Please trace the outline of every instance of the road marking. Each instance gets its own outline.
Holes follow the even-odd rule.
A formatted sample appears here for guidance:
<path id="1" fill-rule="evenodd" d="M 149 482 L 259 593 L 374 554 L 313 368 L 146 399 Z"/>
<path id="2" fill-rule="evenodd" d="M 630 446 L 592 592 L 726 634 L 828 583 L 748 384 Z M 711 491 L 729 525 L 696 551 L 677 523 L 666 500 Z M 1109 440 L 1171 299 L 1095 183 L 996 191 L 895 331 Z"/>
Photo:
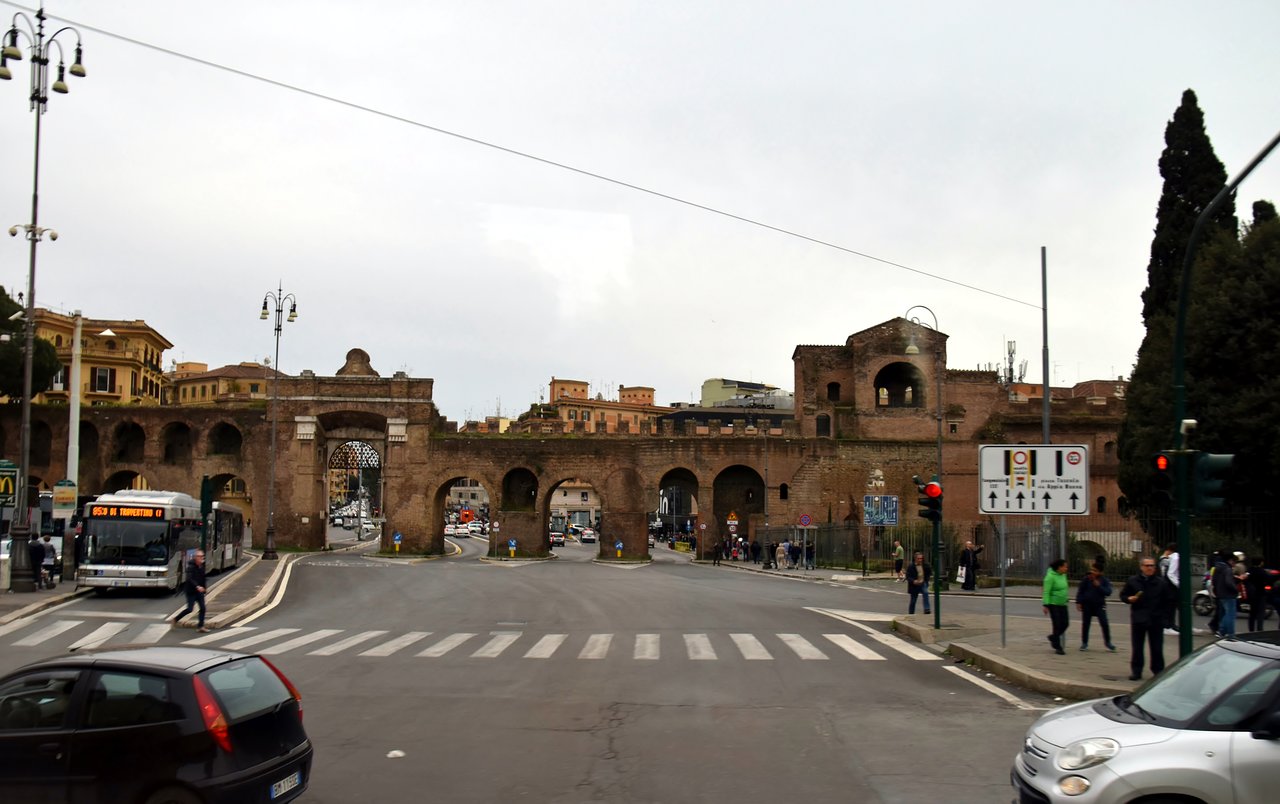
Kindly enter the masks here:
<path id="1" fill-rule="evenodd" d="M 823 634 L 824 637 L 859 660 L 884 660 L 885 657 L 862 645 L 846 634 Z"/>
<path id="2" fill-rule="evenodd" d="M 256 630 L 256 627 L 237 627 L 221 631 L 217 631 L 203 636 L 184 641 L 182 644 L 191 645 L 204 645 L 241 635 L 250 631 Z"/>
<path id="3" fill-rule="evenodd" d="M 14 643 L 15 646 L 25 647 L 39 645 L 45 641 L 65 632 L 82 624 L 80 620 L 65 620 L 56 622 Z"/>
<path id="4" fill-rule="evenodd" d="M 394 653 L 429 636 L 433 632 L 409 632 L 399 637 L 365 651 L 358 655 L 362 656 L 386 657 Z"/>
<path id="5" fill-rule="evenodd" d="M 0 636 L 19 630 L 27 626 L 36 621 L 36 618 L 29 617 L 25 617 L 9 623 L 0 627 Z"/>
<path id="6" fill-rule="evenodd" d="M 531 649 L 525 653 L 524 658 L 546 659 L 551 657 L 559 647 L 567 638 L 568 634 L 550 634 L 542 637 Z"/>
<path id="7" fill-rule="evenodd" d="M 941 661 L 941 657 L 927 650 L 917 647 L 898 636 L 882 633 L 858 620 L 883 621 L 891 621 L 898 615 L 886 615 L 868 612 L 825 609 L 806 607 L 810 610 L 829 616 L 847 623 L 865 631 L 882 644 L 914 660 L 921 661 Z"/>
<path id="8" fill-rule="evenodd" d="M 689 660 L 716 660 L 717 656 L 706 634 L 685 634 L 684 639 L 686 647 Z"/>
<path id="9" fill-rule="evenodd" d="M 278 589 L 270 603 L 252 614 L 238 621 L 235 626 L 244 626 L 270 611 L 279 605 L 285 596 L 292 570 L 296 562 L 290 560 L 284 571 L 283 576 Z M 285 560 L 289 560 L 286 556 Z"/>
<path id="10" fill-rule="evenodd" d="M 169 633 L 172 629 L 170 625 L 166 623 L 148 625 L 138 634 L 131 640 L 130 644 L 153 644 L 159 641 L 165 634 Z"/>
<path id="11" fill-rule="evenodd" d="M 1030 704 L 1007 691 L 971 674 L 963 669 L 952 665 L 947 665 L 942 668 L 976 685 L 1022 710 L 1029 711 L 1049 711 L 1050 707 L 1038 707 Z"/>
<path id="12" fill-rule="evenodd" d="M 120 619 L 161 620 L 167 619 L 169 615 L 159 614 L 144 614 L 121 612 L 100 612 L 80 610 L 67 610 L 67 614 L 74 615 L 79 617 Z"/>
<path id="13" fill-rule="evenodd" d="M 454 648 L 462 644 L 477 635 L 473 633 L 456 633 L 445 638 L 431 647 L 417 654 L 420 657 L 426 657 L 437 658 L 444 655 Z"/>
<path id="14" fill-rule="evenodd" d="M 240 650 L 249 647 L 297 632 L 300 629 L 294 628 L 277 628 L 238 640 L 227 644 L 224 648 L 230 650 Z"/>
<path id="15" fill-rule="evenodd" d="M 579 654 L 578 658 L 588 660 L 604 659 L 608 652 L 612 639 L 613 634 L 592 634 Z"/>
<path id="16" fill-rule="evenodd" d="M 472 658 L 496 658 L 508 647 L 520 638 L 522 632 L 491 632 L 491 640 L 471 654 Z"/>
<path id="17" fill-rule="evenodd" d="M 831 609 L 812 607 L 803 607 L 807 610 L 826 615 L 849 623 L 866 622 L 891 622 L 899 615 L 876 612 Z"/>
<path id="18" fill-rule="evenodd" d="M 311 651 L 308 655 L 328 656 L 336 654 L 348 648 L 353 647 L 376 637 L 384 635 L 389 632 L 383 630 L 373 630 L 359 633 L 327 646 Z"/>
<path id="19" fill-rule="evenodd" d="M 796 653 L 801 660 L 828 660 L 827 656 L 810 642 L 797 634 L 777 634 L 779 639 Z"/>
<path id="20" fill-rule="evenodd" d="M 112 622 L 102 624 L 89 635 L 81 639 L 69 646 L 68 651 L 74 651 L 99 646 L 117 634 L 127 629 L 130 625 L 125 622 Z"/>
<path id="21" fill-rule="evenodd" d="M 635 645 L 633 655 L 633 659 L 638 660 L 655 660 L 659 659 L 660 651 L 660 638 L 658 634 L 636 634 Z"/>
<path id="22" fill-rule="evenodd" d="M 270 655 L 277 655 L 328 637 L 342 633 L 342 629 L 323 629 L 299 636 L 295 638 L 261 650 L 260 653 Z"/>
<path id="23" fill-rule="evenodd" d="M 746 660 L 773 660 L 772 656 L 761 642 L 754 635 L 742 633 L 735 633 L 730 636 Z"/>

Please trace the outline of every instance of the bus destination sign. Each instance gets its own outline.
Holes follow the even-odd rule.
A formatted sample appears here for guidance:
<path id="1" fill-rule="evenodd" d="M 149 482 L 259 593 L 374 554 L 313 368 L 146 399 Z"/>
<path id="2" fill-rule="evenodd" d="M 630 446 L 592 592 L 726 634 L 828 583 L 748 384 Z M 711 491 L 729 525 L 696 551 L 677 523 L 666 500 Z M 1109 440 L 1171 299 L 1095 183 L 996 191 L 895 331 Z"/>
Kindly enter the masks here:
<path id="1" fill-rule="evenodd" d="M 90 517 L 129 519 L 147 519 L 151 520 L 164 518 L 164 509 L 160 507 L 105 505 L 91 505 L 89 513 Z"/>

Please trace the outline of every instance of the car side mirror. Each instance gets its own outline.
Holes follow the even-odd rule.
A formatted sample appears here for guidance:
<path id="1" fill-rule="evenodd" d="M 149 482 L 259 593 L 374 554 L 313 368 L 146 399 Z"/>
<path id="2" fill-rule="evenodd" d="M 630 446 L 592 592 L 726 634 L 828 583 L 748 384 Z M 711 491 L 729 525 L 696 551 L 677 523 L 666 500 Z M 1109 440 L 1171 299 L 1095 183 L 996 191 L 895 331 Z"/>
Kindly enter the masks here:
<path id="1" fill-rule="evenodd" d="M 1267 740 L 1276 740 L 1280 739 L 1280 711 L 1272 711 L 1261 719 L 1257 727 L 1253 730 L 1251 735 L 1254 739 Z"/>

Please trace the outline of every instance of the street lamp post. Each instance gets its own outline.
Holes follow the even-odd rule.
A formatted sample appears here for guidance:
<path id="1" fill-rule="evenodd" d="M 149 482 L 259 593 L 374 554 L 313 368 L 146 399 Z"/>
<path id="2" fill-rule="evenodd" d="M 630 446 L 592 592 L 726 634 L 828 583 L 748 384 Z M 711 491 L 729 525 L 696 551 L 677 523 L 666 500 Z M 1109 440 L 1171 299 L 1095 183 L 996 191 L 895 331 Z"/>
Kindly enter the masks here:
<path id="1" fill-rule="evenodd" d="M 268 493 L 268 521 L 263 556 L 263 560 L 276 560 L 278 556 L 275 547 L 274 506 L 274 489 L 276 472 L 279 368 L 279 346 L 283 321 L 294 322 L 297 317 L 296 305 L 297 301 L 293 293 L 283 294 L 282 287 L 279 283 L 276 292 L 268 291 L 264 297 L 260 319 L 267 320 L 270 314 L 269 303 L 274 304 L 275 357 L 273 367 L 273 383 L 271 421 L 270 466 Z M 287 319 L 284 318 L 284 308 L 287 301 L 289 308 Z"/>
<path id="2" fill-rule="evenodd" d="M 38 226 L 38 200 L 41 128 L 41 119 L 46 110 L 50 50 L 57 49 L 59 63 L 57 78 L 52 85 L 53 92 L 65 94 L 69 91 L 65 81 L 66 68 L 58 36 L 69 31 L 76 36 L 75 59 L 69 70 L 73 76 L 85 77 L 79 31 L 71 27 L 63 27 L 46 37 L 44 30 L 45 16 L 42 5 L 35 14 L 35 21 L 20 12 L 15 14 L 0 53 L 0 80 L 9 80 L 13 76 L 6 63 L 21 60 L 24 52 L 19 47 L 19 38 L 24 39 L 31 57 L 30 107 L 35 113 L 33 188 L 30 223 L 10 227 L 9 232 L 13 237 L 23 230 L 30 244 L 28 284 L 24 325 L 24 354 L 19 473 L 15 485 L 14 521 L 11 530 L 11 590 L 17 592 L 35 592 L 37 587 L 29 571 L 27 546 L 31 531 L 29 499 L 31 407 L 34 340 L 35 285 L 37 245 L 46 233 L 55 241 L 57 232 Z"/>
<path id="3" fill-rule="evenodd" d="M 928 312 L 933 320 L 935 371 L 936 421 L 936 472 L 935 477 L 939 485 L 943 484 L 942 432 L 943 410 L 943 378 L 940 336 L 936 314 L 929 307 L 917 305 L 908 309 L 905 316 L 914 326 L 927 326 L 917 317 L 911 317 L 911 311 L 919 309 Z M 942 548 L 941 517 L 933 520 L 933 555 L 934 629 L 940 629 L 941 625 L 940 601 L 941 579 L 941 570 L 940 559 Z M 911 341 L 905 351 L 909 355 L 919 354 L 919 348 L 915 345 L 914 330 L 911 336 Z"/>

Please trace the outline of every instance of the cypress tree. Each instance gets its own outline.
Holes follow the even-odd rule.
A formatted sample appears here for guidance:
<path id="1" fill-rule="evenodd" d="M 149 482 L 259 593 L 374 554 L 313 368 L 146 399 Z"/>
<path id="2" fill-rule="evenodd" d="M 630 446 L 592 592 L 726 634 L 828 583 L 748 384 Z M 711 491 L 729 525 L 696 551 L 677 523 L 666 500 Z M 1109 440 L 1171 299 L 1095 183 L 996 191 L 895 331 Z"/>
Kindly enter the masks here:
<path id="1" fill-rule="evenodd" d="M 1226 185 L 1226 170 L 1212 148 L 1194 92 L 1188 88 L 1165 131 L 1165 147 L 1158 162 L 1164 182 L 1157 208 L 1157 220 L 1148 267 L 1148 285 L 1142 294 L 1143 316 L 1147 330 L 1128 386 L 1126 419 L 1121 428 L 1118 449 L 1120 463 L 1118 479 L 1128 510 L 1141 510 L 1158 501 L 1152 499 L 1150 456 L 1158 450 L 1170 447 L 1176 425 L 1173 421 L 1172 364 L 1174 325 L 1181 269 L 1192 228 L 1199 214 Z M 1224 236 L 1235 238 L 1237 227 L 1233 200 L 1223 204 L 1205 228 L 1201 244 L 1214 243 Z"/>

